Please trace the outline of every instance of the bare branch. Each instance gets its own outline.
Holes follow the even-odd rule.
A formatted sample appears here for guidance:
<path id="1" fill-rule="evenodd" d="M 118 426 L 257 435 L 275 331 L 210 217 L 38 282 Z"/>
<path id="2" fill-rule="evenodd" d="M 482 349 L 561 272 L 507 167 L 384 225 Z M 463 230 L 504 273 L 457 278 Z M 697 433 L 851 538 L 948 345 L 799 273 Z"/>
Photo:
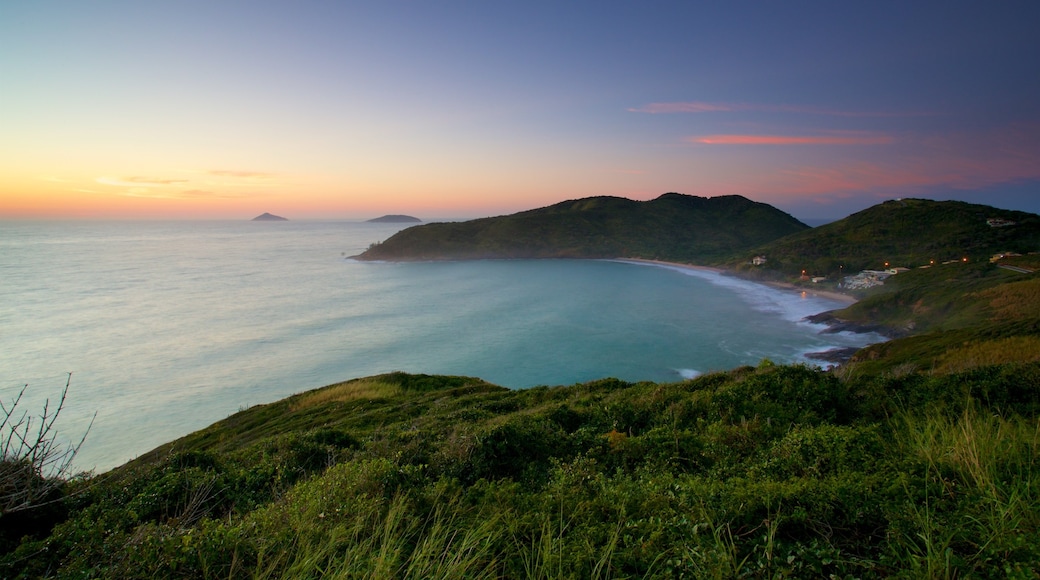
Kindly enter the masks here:
<path id="1" fill-rule="evenodd" d="M 45 401 L 37 423 L 25 410 L 19 414 L 18 407 L 27 388 L 27 383 L 9 405 L 0 400 L 0 516 L 7 513 L 29 509 L 50 503 L 53 492 L 62 487 L 71 474 L 72 464 L 93 424 L 95 414 L 79 442 L 74 445 L 66 445 L 57 440 L 56 423 L 65 405 L 71 381 L 71 372 L 56 407 L 52 408 L 50 398 Z"/>

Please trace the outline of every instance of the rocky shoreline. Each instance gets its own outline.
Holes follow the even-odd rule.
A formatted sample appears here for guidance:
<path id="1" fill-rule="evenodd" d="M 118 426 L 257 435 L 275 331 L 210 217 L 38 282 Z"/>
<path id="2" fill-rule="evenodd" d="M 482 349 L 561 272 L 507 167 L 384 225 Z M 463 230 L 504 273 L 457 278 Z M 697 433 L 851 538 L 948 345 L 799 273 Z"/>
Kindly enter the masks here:
<path id="1" fill-rule="evenodd" d="M 808 316 L 804 320 L 816 324 L 822 324 L 828 327 L 821 332 L 826 334 L 844 332 L 850 332 L 860 334 L 874 333 L 890 339 L 900 338 L 907 336 L 908 332 L 878 324 L 867 324 L 857 323 L 842 319 L 836 316 L 833 310 Z M 860 348 L 854 347 L 845 347 L 819 352 L 807 353 L 805 358 L 837 364 L 847 363 Z"/>
<path id="2" fill-rule="evenodd" d="M 822 324 L 828 327 L 823 333 L 828 333 L 849 332 L 861 334 L 874 333 L 884 336 L 889 339 L 901 338 L 909 335 L 906 331 L 893 328 L 879 324 L 865 324 L 848 321 L 835 316 L 834 311 L 829 311 L 817 314 L 808 316 L 804 320 L 816 324 Z"/>

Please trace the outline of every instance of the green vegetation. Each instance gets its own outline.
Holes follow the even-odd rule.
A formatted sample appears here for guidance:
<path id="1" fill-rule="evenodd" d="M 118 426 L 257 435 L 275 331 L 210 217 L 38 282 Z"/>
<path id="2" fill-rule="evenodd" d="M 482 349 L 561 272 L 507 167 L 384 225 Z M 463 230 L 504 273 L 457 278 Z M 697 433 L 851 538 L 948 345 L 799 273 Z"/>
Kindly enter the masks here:
<path id="1" fill-rule="evenodd" d="M 357 258 L 368 260 L 420 260 L 510 258 L 611 258 L 624 257 L 684 261 L 714 261 L 807 228 L 804 224 L 775 208 L 737 196 L 706 198 L 669 193 L 647 203 L 614 197 L 596 197 L 564 202 L 552 206 L 505 216 L 454 223 L 432 223 L 403 230 L 381 244 L 374 245 Z"/>
<path id="2" fill-rule="evenodd" d="M 909 372 L 947 373 L 980 365 L 1035 361 L 1040 355 L 1040 280 L 1035 273 L 1040 251 L 1040 216 L 967 203 L 907 199 L 884 202 L 836 222 L 789 236 L 752 250 L 729 264 L 740 275 L 763 280 L 786 280 L 807 289 L 834 289 L 842 278 L 864 269 L 909 268 L 885 279 L 883 285 L 849 292 L 861 299 L 855 305 L 814 318 L 843 328 L 876 329 L 898 340 L 873 345 L 855 354 L 842 372 L 872 375 Z M 827 280 L 818 284 L 802 279 L 802 271 L 808 276 L 826 276 Z M 1004 253 L 1023 254 L 991 262 L 990 257 Z M 753 256 L 766 256 L 766 263 L 757 266 L 750 263 Z"/>
<path id="3" fill-rule="evenodd" d="M 835 222 L 764 244 L 740 255 L 733 263 L 742 270 L 782 276 L 798 276 L 803 270 L 810 276 L 827 276 L 832 280 L 866 269 L 883 269 L 896 266 L 911 268 L 953 260 L 986 261 L 996 253 L 1009 252 L 1025 253 L 1040 251 L 1040 215 L 954 201 L 934 201 L 919 199 L 902 199 L 884 202 Z M 766 255 L 767 263 L 753 268 L 749 263 L 755 255 Z"/>
<path id="4" fill-rule="evenodd" d="M 671 384 L 629 383 L 608 379 L 579 385 L 512 391 L 473 378 L 393 374 L 350 381 L 245 410 L 109 473 L 70 483 L 63 510 L 49 525 L 2 547 L 0 574 L 5 577 L 504 578 L 863 577 L 1034 577 L 1040 570 L 1040 362 L 994 365 L 946 375 L 843 375 L 800 366 L 778 366 L 767 363 Z"/>
<path id="5" fill-rule="evenodd" d="M 1002 269 L 987 262 L 959 262 L 910 271 L 889 278 L 884 285 L 867 291 L 863 299 L 849 307 L 821 316 L 821 320 L 867 326 L 881 325 L 898 339 L 863 348 L 847 363 L 845 371 L 878 374 L 910 369 L 934 373 L 946 373 L 982 365 L 1034 361 L 1040 359 L 1040 278 L 1035 274 L 1023 274 Z"/>

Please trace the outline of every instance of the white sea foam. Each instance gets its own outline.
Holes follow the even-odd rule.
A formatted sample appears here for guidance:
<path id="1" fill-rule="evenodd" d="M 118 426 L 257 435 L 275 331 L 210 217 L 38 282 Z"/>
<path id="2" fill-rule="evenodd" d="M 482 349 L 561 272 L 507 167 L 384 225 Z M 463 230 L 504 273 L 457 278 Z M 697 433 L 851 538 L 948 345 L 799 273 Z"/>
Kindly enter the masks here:
<path id="1" fill-rule="evenodd" d="M 715 285 L 731 291 L 747 303 L 753 310 L 776 315 L 793 322 L 802 322 L 806 317 L 822 312 L 841 308 L 845 305 L 840 301 L 826 298 L 804 292 L 780 290 L 766 285 L 708 270 L 662 265 L 664 267 L 691 276 L 701 278 Z"/>
<path id="2" fill-rule="evenodd" d="M 704 269 L 659 263 L 639 261 L 618 260 L 620 262 L 664 268 L 686 275 L 703 279 L 714 285 L 727 289 L 743 300 L 755 311 L 776 315 L 793 322 L 806 322 L 804 318 L 818 313 L 841 308 L 845 306 L 843 302 L 804 292 L 781 290 L 770 286 Z"/>
<path id="3" fill-rule="evenodd" d="M 774 316 L 796 324 L 816 328 L 828 343 L 817 348 L 803 349 L 791 353 L 790 360 L 829 368 L 834 365 L 809 358 L 809 354 L 850 347 L 859 347 L 886 341 L 886 337 L 876 333 L 855 333 L 846 331 L 822 334 L 830 327 L 824 324 L 817 324 L 807 321 L 808 316 L 845 307 L 847 303 L 802 291 L 781 289 L 707 269 L 687 267 L 663 263 L 632 260 L 617 260 L 625 263 L 663 268 L 701 279 L 731 292 L 747 304 L 752 311 Z M 744 357 L 754 357 L 757 353 L 745 352 Z"/>
<path id="4" fill-rule="evenodd" d="M 688 380 L 696 378 L 704 374 L 702 372 L 694 369 L 687 369 L 682 368 L 674 370 L 684 379 Z"/>

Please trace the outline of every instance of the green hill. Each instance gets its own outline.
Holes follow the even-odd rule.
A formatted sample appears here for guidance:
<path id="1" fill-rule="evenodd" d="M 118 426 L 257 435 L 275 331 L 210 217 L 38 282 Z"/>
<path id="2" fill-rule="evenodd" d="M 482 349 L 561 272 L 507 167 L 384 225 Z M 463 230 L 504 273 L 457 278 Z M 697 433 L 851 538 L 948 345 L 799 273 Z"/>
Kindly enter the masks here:
<path id="1" fill-rule="evenodd" d="M 981 365 L 1040 360 L 1040 312 L 1030 305 L 1040 303 L 1040 275 L 1036 274 L 1040 261 L 1040 215 L 960 202 L 907 199 L 884 202 L 836 222 L 785 237 L 751 250 L 730 264 L 739 275 L 766 280 L 787 280 L 804 289 L 839 289 L 844 277 L 869 269 L 905 268 L 873 288 L 845 290 L 860 299 L 850 307 L 813 317 L 815 321 L 833 324 L 835 329 L 878 328 L 896 340 L 870 346 L 853 355 L 842 372 L 899 373 L 915 368 L 924 372 L 947 372 Z M 992 263 L 990 257 L 1008 252 L 1026 254 Z M 807 276 L 824 276 L 826 280 L 816 283 L 802 278 L 803 270 Z M 751 264 L 752 256 L 765 256 L 765 265 Z"/>
<path id="2" fill-rule="evenodd" d="M 243 411 L 102 476 L 68 482 L 64 495 L 32 516 L 0 515 L 0 575 L 7 578 L 70 577 L 129 578 L 394 578 L 1035 577 L 1040 570 L 1040 443 L 1035 432 L 1040 409 L 1040 363 L 986 367 L 950 375 L 844 376 L 805 367 L 763 364 L 676 383 L 628 383 L 610 379 L 571 386 L 510 390 L 470 378 L 391 374 L 337 384 Z"/>
<path id="3" fill-rule="evenodd" d="M 789 276 L 799 275 L 803 270 L 809 275 L 837 277 L 842 274 L 852 274 L 863 269 L 883 269 L 887 267 L 915 267 L 952 260 L 986 260 L 996 253 L 1007 252 L 1023 253 L 1040 251 L 1040 215 L 954 201 L 934 201 L 919 199 L 903 199 L 884 202 L 835 222 L 769 242 L 744 253 L 737 264 L 743 271 L 758 270 Z M 755 255 L 765 256 L 768 261 L 756 269 L 747 265 Z"/>
<path id="4" fill-rule="evenodd" d="M 738 196 L 706 198 L 669 193 L 650 201 L 642 202 L 616 197 L 595 197 L 564 202 L 547 207 L 504 216 L 453 223 L 433 223 L 406 229 L 355 257 L 364 260 L 421 260 L 511 258 L 607 258 L 626 257 L 684 261 L 709 261 L 757 246 L 808 227 L 779 209 Z"/>

